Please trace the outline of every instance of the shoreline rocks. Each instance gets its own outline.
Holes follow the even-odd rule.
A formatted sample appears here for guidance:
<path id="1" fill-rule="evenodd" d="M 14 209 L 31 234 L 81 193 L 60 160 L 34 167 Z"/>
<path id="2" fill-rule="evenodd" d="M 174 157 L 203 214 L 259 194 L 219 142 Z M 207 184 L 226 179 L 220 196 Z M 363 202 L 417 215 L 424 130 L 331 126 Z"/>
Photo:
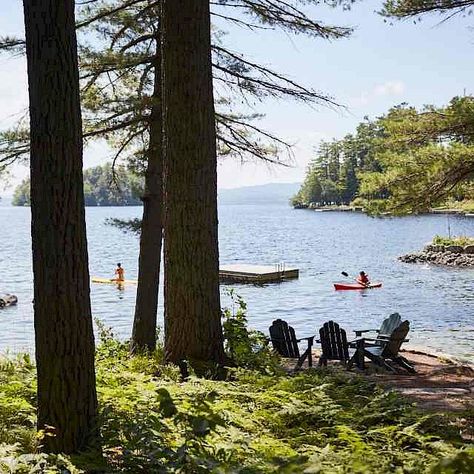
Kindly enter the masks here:
<path id="1" fill-rule="evenodd" d="M 474 245 L 461 246 L 455 245 L 447 246 L 430 244 L 424 247 L 423 252 L 409 254 L 399 257 L 399 260 L 406 263 L 426 263 L 438 265 L 467 267 L 470 266 L 474 266 Z"/>

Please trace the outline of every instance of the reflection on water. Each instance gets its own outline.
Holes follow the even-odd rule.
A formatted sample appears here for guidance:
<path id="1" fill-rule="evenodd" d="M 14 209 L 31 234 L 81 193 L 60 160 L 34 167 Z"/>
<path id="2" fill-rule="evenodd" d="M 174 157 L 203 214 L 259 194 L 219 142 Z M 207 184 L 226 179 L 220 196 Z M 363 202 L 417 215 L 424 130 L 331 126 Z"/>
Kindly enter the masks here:
<path id="1" fill-rule="evenodd" d="M 335 319 L 351 334 L 354 329 L 378 327 L 383 318 L 395 310 L 411 322 L 410 343 L 438 350 L 474 360 L 473 278 L 474 269 L 457 269 L 405 264 L 397 261 L 396 256 L 420 249 L 433 235 L 447 233 L 446 217 L 442 216 L 426 216 L 386 219 L 376 219 L 353 213 L 318 213 L 306 210 L 296 211 L 284 206 L 242 205 L 223 205 L 219 209 L 221 263 L 275 264 L 283 262 L 300 267 L 300 279 L 261 287 L 234 284 L 234 289 L 248 301 L 249 319 L 253 327 L 266 331 L 273 319 L 283 318 L 291 322 L 300 336 L 313 334 L 328 319 Z M 1 261 L 0 292 L 12 292 L 19 297 L 18 306 L 0 310 L 0 351 L 33 349 L 32 285 L 29 208 L 0 207 L 0 255 Z M 122 262 L 126 272 L 125 278 L 137 278 L 138 240 L 134 237 L 104 224 L 107 217 L 130 218 L 141 216 L 141 208 L 87 208 L 88 239 L 91 276 L 113 278 L 116 261 Z M 114 328 L 116 334 L 123 338 L 130 337 L 136 290 L 136 285 L 91 284 L 93 315 Z M 341 270 L 353 275 L 362 270 L 367 271 L 373 280 L 383 281 L 384 288 L 361 292 L 334 292 L 332 282 L 344 280 Z M 450 216 L 451 231 L 457 234 L 474 234 L 474 219 Z M 223 304 L 230 304 L 228 297 L 223 294 Z"/>

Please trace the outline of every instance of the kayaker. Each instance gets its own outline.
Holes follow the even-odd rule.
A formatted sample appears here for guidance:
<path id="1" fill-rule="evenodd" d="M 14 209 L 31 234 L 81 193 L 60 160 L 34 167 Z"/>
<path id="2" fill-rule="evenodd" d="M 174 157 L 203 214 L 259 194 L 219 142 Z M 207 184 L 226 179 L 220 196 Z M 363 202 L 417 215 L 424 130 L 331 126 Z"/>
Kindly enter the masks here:
<path id="1" fill-rule="evenodd" d="M 357 282 L 361 284 L 361 285 L 368 286 L 370 285 L 370 281 L 368 275 L 363 271 L 361 271 L 357 279 Z"/>
<path id="2" fill-rule="evenodd" d="M 124 270 L 121 265 L 121 263 L 117 263 L 117 267 L 115 271 L 115 275 L 117 276 L 116 281 L 123 281 L 124 279 Z"/>

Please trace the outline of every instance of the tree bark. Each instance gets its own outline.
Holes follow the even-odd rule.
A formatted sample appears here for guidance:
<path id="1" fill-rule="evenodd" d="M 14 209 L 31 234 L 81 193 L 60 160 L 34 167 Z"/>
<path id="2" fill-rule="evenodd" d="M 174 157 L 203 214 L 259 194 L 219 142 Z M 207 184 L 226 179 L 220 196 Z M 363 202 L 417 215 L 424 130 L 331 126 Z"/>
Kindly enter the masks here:
<path id="1" fill-rule="evenodd" d="M 164 209 L 165 289 L 165 352 L 168 361 L 177 362 L 183 359 L 221 363 L 224 359 L 220 308 L 217 215 L 217 180 L 216 137 L 211 62 L 210 21 L 209 0 L 163 0 L 162 9 L 163 108 L 164 130 Z"/>
<path id="2" fill-rule="evenodd" d="M 163 193 L 162 132 L 161 59 L 159 55 L 159 43 L 157 39 L 157 56 L 155 63 L 153 102 L 150 120 L 150 137 L 145 184 L 145 194 L 143 198 L 143 215 L 141 229 L 137 295 L 136 302 L 131 344 L 131 352 L 152 351 L 156 348 L 156 336 L 157 314 L 162 242 L 162 207 Z"/>
<path id="3" fill-rule="evenodd" d="M 34 282 L 34 316 L 38 386 L 38 428 L 52 434 L 43 438 L 43 449 L 49 452 L 75 453 L 95 445 L 98 439 L 94 357 L 94 339 L 92 323 L 82 173 L 82 129 L 79 94 L 79 81 L 73 0 L 24 0 L 24 8 L 30 106 L 32 243 Z"/>

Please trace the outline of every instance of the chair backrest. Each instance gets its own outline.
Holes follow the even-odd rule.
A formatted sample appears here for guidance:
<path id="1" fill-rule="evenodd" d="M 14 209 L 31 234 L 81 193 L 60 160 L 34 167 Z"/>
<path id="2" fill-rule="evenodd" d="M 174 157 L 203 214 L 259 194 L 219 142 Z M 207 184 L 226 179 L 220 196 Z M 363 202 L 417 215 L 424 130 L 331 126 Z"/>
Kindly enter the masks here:
<path id="1" fill-rule="evenodd" d="M 379 335 L 381 335 L 390 336 L 393 331 L 401 324 L 401 317 L 399 313 L 393 313 L 387 318 L 383 321 L 379 331 Z"/>
<path id="2" fill-rule="evenodd" d="M 397 356 L 401 346 L 407 335 L 409 331 L 409 321 L 406 320 L 399 325 L 392 333 L 389 339 L 384 347 L 382 354 L 383 357 L 392 357 Z"/>
<path id="3" fill-rule="evenodd" d="M 392 332 L 401 324 L 401 317 L 399 313 L 393 313 L 387 318 L 383 321 L 375 341 L 376 345 L 382 346 L 386 345 L 387 341 L 387 337 L 391 336 Z M 380 336 L 386 336 L 381 338 Z"/>
<path id="4" fill-rule="evenodd" d="M 274 348 L 282 357 L 296 358 L 300 357 L 299 349 L 294 329 L 286 322 L 280 319 L 276 319 L 269 328 L 270 337 Z"/>
<path id="5" fill-rule="evenodd" d="M 332 321 L 328 321 L 320 328 L 319 332 L 322 349 L 322 355 L 327 360 L 334 360 L 349 361 L 349 356 L 346 332 L 344 329 L 340 328 L 338 324 Z"/>

